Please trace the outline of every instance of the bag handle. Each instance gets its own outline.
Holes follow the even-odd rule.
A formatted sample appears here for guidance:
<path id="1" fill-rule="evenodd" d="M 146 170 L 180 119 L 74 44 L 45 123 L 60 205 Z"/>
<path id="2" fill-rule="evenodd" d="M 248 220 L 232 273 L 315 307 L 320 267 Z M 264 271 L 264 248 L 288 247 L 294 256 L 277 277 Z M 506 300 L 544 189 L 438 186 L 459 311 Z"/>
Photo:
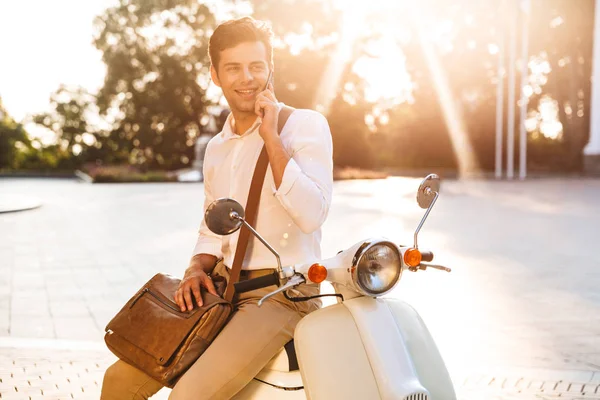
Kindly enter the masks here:
<path id="1" fill-rule="evenodd" d="M 268 155 L 264 144 L 258 159 L 253 175 L 252 179 L 245 211 L 245 219 L 248 224 L 255 228 L 257 213 L 263 184 L 269 162 Z M 238 282 L 251 231 L 242 224 L 233 263 L 224 296 L 225 300 L 232 302 L 235 293 L 234 288 L 234 284 Z M 279 112 L 278 125 L 278 134 L 280 135 L 289 117 L 295 109 L 285 105 Z"/>

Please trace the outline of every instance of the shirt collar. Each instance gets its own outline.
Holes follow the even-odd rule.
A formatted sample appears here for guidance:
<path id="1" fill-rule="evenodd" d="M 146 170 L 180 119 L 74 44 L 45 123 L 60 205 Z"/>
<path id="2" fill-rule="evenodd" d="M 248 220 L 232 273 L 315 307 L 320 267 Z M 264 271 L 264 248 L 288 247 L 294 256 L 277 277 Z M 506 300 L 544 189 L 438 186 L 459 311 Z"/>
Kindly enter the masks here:
<path id="1" fill-rule="evenodd" d="M 262 118 L 258 116 L 250 128 L 240 136 L 235 133 L 235 120 L 232 113 L 230 112 L 223 127 L 221 134 L 224 140 L 226 140 L 243 137 L 250 135 L 256 131 L 262 122 Z M 285 103 L 281 102 L 278 102 L 278 107 L 280 112 Z"/>

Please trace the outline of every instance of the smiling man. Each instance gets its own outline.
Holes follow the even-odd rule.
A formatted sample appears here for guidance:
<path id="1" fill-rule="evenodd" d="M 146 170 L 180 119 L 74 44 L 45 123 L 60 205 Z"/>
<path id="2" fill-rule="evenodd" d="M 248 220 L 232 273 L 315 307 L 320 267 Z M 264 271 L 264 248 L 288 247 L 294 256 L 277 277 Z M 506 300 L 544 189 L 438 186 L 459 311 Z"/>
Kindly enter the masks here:
<path id="1" fill-rule="evenodd" d="M 328 123 L 321 114 L 310 110 L 293 110 L 279 136 L 278 124 L 282 103 L 277 101 L 273 87 L 272 32 L 265 23 L 247 17 L 226 22 L 217 27 L 209 42 L 212 80 L 222 89 L 231 111 L 222 131 L 209 142 L 204 161 L 205 209 L 213 200 L 224 197 L 233 198 L 245 206 L 255 166 L 263 146 L 267 149 L 269 163 L 257 213 L 256 230 L 278 250 L 283 265 L 311 262 L 321 258 L 321 227 L 327 216 L 332 198 L 332 143 Z M 273 286 L 239 295 L 234 301 L 235 311 L 228 323 L 207 350 L 180 379 L 172 391 L 170 399 L 229 399 L 247 385 L 280 349 L 292 339 L 295 327 L 302 317 L 320 307 L 320 301 L 316 299 L 294 303 L 279 293 L 258 307 L 257 300 L 277 288 Z M 182 311 L 194 309 L 194 301 L 201 305 L 201 289 L 216 294 L 210 275 L 216 273 L 228 277 L 235 253 L 239 232 L 228 236 L 219 236 L 211 232 L 203 220 L 193 255 L 174 299 Z M 101 399 L 146 399 L 161 389 L 161 384 L 128 364 L 119 361 L 106 370 Z M 241 279 L 252 279 L 272 272 L 276 262 L 271 252 L 257 240 L 251 238 L 242 267 Z M 312 296 L 318 294 L 318 287 L 305 285 L 288 293 L 293 296 Z"/>

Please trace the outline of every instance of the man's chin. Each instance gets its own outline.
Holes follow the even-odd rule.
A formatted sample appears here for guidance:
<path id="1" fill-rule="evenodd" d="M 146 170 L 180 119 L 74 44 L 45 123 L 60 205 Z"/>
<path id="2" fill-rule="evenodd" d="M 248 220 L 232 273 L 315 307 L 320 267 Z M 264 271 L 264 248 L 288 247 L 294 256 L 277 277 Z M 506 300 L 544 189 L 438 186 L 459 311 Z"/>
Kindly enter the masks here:
<path id="1" fill-rule="evenodd" d="M 249 113 L 254 113 L 255 104 L 254 101 L 250 101 L 252 102 L 236 102 L 235 107 L 236 108 L 238 112 Z"/>

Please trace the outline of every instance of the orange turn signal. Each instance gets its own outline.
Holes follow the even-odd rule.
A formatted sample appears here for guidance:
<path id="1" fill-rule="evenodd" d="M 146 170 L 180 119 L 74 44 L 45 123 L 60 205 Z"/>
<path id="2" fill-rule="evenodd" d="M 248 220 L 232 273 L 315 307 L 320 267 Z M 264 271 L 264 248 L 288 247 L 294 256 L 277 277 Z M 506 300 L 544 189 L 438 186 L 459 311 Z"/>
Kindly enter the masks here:
<path id="1" fill-rule="evenodd" d="M 406 265 L 413 268 L 419 266 L 422 260 L 422 256 L 421 253 L 418 249 L 414 248 L 410 248 L 405 251 L 403 258 Z"/>
<path id="2" fill-rule="evenodd" d="M 310 281 L 316 283 L 320 283 L 326 279 L 328 274 L 327 270 L 324 266 L 317 263 L 316 263 L 312 265 L 311 266 L 308 271 L 308 277 Z"/>

